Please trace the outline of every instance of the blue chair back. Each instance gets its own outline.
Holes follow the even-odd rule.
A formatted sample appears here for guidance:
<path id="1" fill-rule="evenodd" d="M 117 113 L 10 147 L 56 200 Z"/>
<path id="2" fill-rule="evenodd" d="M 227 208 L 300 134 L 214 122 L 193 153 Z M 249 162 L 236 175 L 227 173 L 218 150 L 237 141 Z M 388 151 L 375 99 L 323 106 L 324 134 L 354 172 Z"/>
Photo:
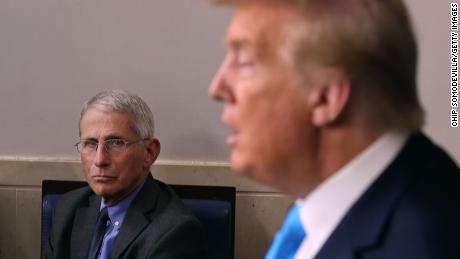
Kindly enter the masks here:
<path id="1" fill-rule="evenodd" d="M 193 212 L 203 225 L 211 259 L 234 259 L 234 239 L 235 217 L 235 203 L 236 189 L 233 187 L 209 186 L 175 185 L 170 185 L 176 192 L 186 206 Z M 41 237 L 41 257 L 44 258 L 44 250 L 52 224 L 52 211 L 55 204 L 62 194 L 74 189 L 86 186 L 86 182 L 51 180 L 44 180 L 42 183 L 42 206 Z"/>

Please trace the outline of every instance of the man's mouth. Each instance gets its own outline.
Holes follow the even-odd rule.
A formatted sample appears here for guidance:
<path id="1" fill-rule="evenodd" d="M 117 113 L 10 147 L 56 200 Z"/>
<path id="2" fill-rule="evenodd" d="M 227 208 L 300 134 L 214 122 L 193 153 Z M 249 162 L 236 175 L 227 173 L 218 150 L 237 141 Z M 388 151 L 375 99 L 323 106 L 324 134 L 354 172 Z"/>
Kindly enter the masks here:
<path id="1" fill-rule="evenodd" d="M 227 138 L 227 144 L 231 146 L 233 146 L 237 143 L 239 136 L 239 132 L 234 130 L 235 131 L 232 131 L 230 135 Z"/>
<path id="2" fill-rule="evenodd" d="M 115 180 L 116 178 L 115 176 L 101 175 L 95 175 L 91 177 L 93 178 L 93 179 L 98 182 L 107 182 Z"/>

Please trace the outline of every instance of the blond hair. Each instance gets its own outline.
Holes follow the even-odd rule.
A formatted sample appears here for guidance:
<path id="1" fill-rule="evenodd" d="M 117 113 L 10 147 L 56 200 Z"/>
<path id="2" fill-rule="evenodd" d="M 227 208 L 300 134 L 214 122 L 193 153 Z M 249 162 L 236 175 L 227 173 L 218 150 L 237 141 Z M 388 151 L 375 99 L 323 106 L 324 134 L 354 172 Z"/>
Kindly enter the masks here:
<path id="1" fill-rule="evenodd" d="M 287 28 L 284 48 L 289 50 L 288 56 L 292 64 L 301 76 L 308 74 L 307 64 L 316 64 L 327 66 L 335 66 L 341 68 L 351 80 L 353 91 L 358 91 L 365 95 L 371 115 L 378 117 L 379 121 L 389 126 L 413 130 L 420 128 L 423 124 L 424 114 L 417 95 L 416 80 L 417 48 L 415 38 L 406 9 L 401 0 L 245 0 L 214 0 L 213 3 L 236 5 L 256 1 L 262 3 L 274 3 L 290 5 L 300 18 L 291 28 Z"/>

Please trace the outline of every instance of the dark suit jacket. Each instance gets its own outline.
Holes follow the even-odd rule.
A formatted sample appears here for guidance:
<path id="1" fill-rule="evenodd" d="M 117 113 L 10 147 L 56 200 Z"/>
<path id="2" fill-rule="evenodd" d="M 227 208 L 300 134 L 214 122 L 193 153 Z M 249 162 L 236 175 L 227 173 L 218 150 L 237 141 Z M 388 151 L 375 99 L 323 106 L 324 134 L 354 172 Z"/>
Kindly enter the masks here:
<path id="1" fill-rule="evenodd" d="M 149 175 L 144 185 L 129 207 L 117 238 L 111 258 L 123 258 L 127 259 L 148 258 L 164 259 L 181 258 L 205 258 L 205 244 L 203 231 L 200 222 L 182 204 L 171 188 L 159 181 L 155 180 Z M 52 227 L 46 253 L 44 258 L 69 259 L 86 259 L 87 253 L 92 237 L 92 232 L 95 225 L 100 205 L 101 198 L 95 195 L 88 186 L 65 194 L 58 202 L 54 211 Z"/>
<path id="2" fill-rule="evenodd" d="M 315 258 L 320 259 L 447 259 L 460 259 L 460 171 L 458 167 L 447 154 L 433 143 L 421 133 L 416 133 L 411 137 L 395 160 L 390 164 L 376 181 L 352 207 L 328 239 Z"/>

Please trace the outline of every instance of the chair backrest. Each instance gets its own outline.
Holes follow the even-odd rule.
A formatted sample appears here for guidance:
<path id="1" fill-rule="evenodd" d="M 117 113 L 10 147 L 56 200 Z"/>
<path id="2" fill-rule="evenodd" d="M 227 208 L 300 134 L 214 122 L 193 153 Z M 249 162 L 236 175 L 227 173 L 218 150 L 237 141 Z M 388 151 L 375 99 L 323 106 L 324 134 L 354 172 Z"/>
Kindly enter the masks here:
<path id="1" fill-rule="evenodd" d="M 179 185 L 170 185 L 182 200 L 185 205 L 194 213 L 201 222 L 204 228 L 209 249 L 210 258 L 215 259 L 234 259 L 234 239 L 235 217 L 235 201 L 236 189 L 233 187 L 211 186 Z M 56 202 L 62 194 L 74 189 L 87 186 L 87 182 L 75 181 L 49 180 L 42 181 L 42 206 L 41 237 L 41 254 L 43 259 L 44 250 L 52 223 L 52 210 Z"/>

